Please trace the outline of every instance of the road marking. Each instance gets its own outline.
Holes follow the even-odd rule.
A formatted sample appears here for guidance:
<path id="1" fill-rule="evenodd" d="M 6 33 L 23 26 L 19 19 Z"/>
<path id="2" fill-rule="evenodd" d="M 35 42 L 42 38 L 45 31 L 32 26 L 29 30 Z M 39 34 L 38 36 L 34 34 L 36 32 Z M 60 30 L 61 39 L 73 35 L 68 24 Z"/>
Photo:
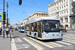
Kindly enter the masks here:
<path id="1" fill-rule="evenodd" d="M 18 42 L 22 42 L 22 40 L 18 38 L 17 39 Z"/>
<path id="2" fill-rule="evenodd" d="M 37 43 L 31 40 L 30 41 L 32 42 L 44 49 L 46 49 Z"/>
<path id="3" fill-rule="evenodd" d="M 22 38 L 33 46 L 38 50 L 42 50 L 44 49 L 40 47 L 35 44 L 29 40 L 25 38 Z"/>
<path id="4" fill-rule="evenodd" d="M 15 41 L 16 42 L 17 42 L 16 38 Z"/>
<path id="5" fill-rule="evenodd" d="M 24 33 L 25 35 L 27 34 L 25 33 Z"/>
<path id="6" fill-rule="evenodd" d="M 58 41 L 56 42 L 68 45 L 73 45 L 65 42 L 59 41 Z"/>
<path id="7" fill-rule="evenodd" d="M 12 39 L 11 44 L 11 50 L 17 50 L 14 39 Z"/>
<path id="8" fill-rule="evenodd" d="M 50 43 L 60 47 L 62 47 L 64 46 L 57 43 L 53 42 L 48 42 Z"/>
<path id="9" fill-rule="evenodd" d="M 28 37 L 31 39 L 45 46 L 50 48 L 54 48 L 54 47 L 44 43 L 44 42 L 39 41 L 35 39 Z"/>
<path id="10" fill-rule="evenodd" d="M 75 41 L 71 41 L 74 42 L 75 42 Z"/>
<path id="11" fill-rule="evenodd" d="M 75 44 L 75 42 L 73 42 L 70 40 L 63 40 L 63 41 Z"/>
<path id="12" fill-rule="evenodd" d="M 19 44 L 18 46 L 17 44 L 17 49 L 23 49 L 23 48 L 27 49 L 31 47 L 30 45 L 26 44 Z"/>
<path id="13" fill-rule="evenodd" d="M 43 42 L 51 46 L 56 47 L 58 47 L 54 45 L 46 42 Z"/>
<path id="14" fill-rule="evenodd" d="M 31 36 L 30 34 L 29 36 Z"/>

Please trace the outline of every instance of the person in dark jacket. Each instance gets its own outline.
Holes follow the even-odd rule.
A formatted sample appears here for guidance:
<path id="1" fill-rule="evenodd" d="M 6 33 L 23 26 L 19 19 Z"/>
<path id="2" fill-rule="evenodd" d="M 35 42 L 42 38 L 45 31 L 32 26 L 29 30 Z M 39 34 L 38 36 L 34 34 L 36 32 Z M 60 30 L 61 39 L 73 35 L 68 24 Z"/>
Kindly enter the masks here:
<path id="1" fill-rule="evenodd" d="M 6 28 L 6 36 L 8 39 L 9 29 L 9 28 Z"/>
<path id="2" fill-rule="evenodd" d="M 2 29 L 0 27 L 0 35 L 2 35 Z"/>

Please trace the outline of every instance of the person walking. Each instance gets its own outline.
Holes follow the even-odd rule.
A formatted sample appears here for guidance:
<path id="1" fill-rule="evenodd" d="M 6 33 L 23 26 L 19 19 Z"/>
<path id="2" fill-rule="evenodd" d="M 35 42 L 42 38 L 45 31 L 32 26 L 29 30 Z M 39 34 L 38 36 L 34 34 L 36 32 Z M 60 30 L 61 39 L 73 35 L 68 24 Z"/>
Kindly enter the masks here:
<path id="1" fill-rule="evenodd" d="M 9 30 L 8 26 L 6 29 L 6 36 L 8 39 Z"/>
<path id="2" fill-rule="evenodd" d="M 0 35 L 2 35 L 2 29 L 0 27 Z"/>
<path id="3" fill-rule="evenodd" d="M 13 33 L 13 28 L 12 31 Z"/>

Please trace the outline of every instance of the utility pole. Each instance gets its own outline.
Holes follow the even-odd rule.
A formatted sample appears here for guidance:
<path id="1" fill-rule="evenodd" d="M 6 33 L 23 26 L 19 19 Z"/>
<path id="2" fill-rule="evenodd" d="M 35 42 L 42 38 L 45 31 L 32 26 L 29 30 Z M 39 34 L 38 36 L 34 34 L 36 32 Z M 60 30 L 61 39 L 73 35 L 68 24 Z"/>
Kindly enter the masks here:
<path id="1" fill-rule="evenodd" d="M 3 38 L 5 38 L 5 0 L 3 0 Z"/>
<path id="2" fill-rule="evenodd" d="M 8 26 L 8 6 L 9 8 L 8 4 L 8 0 L 7 2 L 7 6 L 6 4 L 7 8 L 7 28 Z"/>

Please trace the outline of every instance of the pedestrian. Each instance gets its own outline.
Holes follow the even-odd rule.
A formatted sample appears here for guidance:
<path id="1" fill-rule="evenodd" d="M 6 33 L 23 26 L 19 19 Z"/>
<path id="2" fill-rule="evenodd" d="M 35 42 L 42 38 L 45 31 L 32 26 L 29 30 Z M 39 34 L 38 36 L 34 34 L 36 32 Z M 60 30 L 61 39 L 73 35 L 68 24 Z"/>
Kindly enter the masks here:
<path id="1" fill-rule="evenodd" d="M 8 26 L 6 29 L 6 36 L 8 39 L 9 30 Z"/>
<path id="2" fill-rule="evenodd" d="M 2 29 L 0 27 L 0 35 L 2 35 Z"/>
<path id="3" fill-rule="evenodd" d="M 12 31 L 13 33 L 13 28 Z"/>

